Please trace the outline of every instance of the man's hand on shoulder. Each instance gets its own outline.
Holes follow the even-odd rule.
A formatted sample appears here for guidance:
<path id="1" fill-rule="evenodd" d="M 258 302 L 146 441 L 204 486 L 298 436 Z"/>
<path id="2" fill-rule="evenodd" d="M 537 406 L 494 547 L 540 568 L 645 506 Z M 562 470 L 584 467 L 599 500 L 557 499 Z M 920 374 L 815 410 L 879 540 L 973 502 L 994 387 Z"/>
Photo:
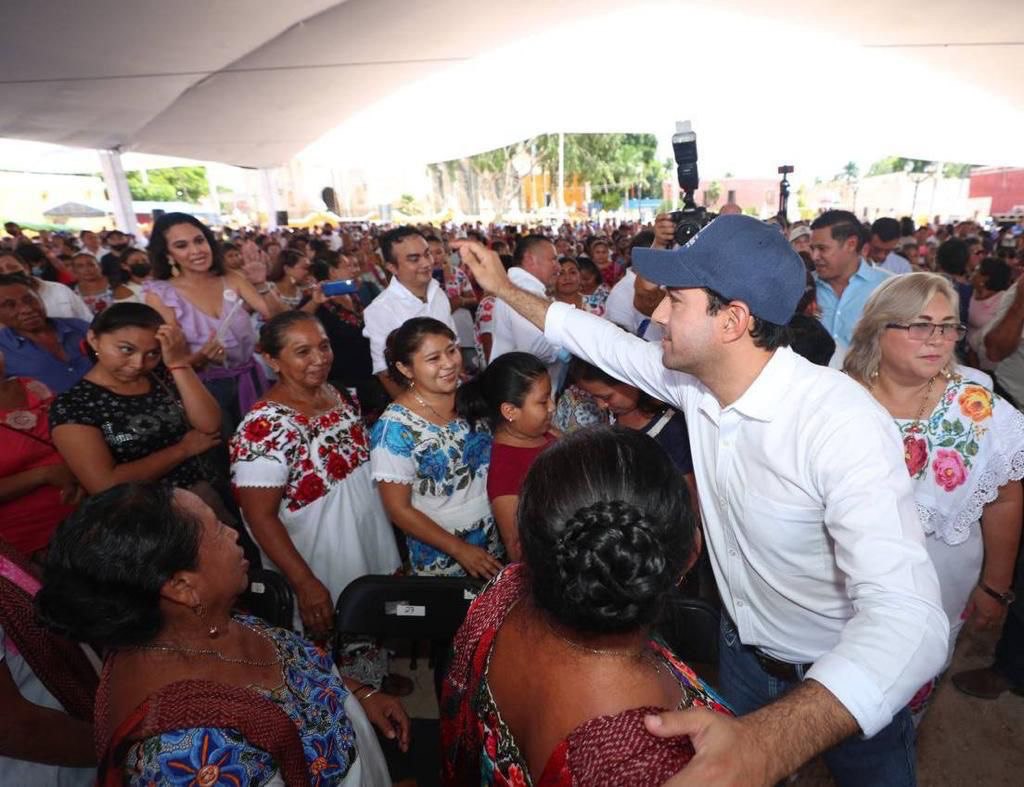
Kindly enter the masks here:
<path id="1" fill-rule="evenodd" d="M 768 765 L 757 740 L 751 738 L 743 720 L 702 709 L 683 710 L 646 717 L 645 724 L 650 732 L 659 737 L 689 736 L 696 753 L 687 766 L 667 783 L 664 787 L 696 787 L 700 785 L 714 785 L 722 787 L 770 787 L 775 781 L 768 772 Z"/>

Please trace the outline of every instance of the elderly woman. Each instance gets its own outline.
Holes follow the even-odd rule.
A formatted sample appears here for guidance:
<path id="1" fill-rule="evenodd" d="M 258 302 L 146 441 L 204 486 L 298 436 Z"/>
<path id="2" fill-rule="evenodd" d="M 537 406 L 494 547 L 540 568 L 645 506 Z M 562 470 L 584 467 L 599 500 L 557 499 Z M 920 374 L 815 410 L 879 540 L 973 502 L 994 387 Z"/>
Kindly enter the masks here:
<path id="1" fill-rule="evenodd" d="M 938 573 L 943 604 L 951 625 L 949 657 L 965 620 L 979 627 L 997 626 L 1006 614 L 1021 528 L 1022 496 L 1020 480 L 1024 475 L 1024 416 L 992 391 L 988 376 L 956 364 L 953 347 L 967 333 L 959 318 L 958 293 L 944 276 L 928 273 L 911 273 L 886 280 L 867 301 L 844 363 L 844 371 L 863 385 L 890 412 L 903 438 L 907 468 L 912 479 L 921 520 L 926 533 L 926 546 Z M 939 678 L 924 686 L 910 706 L 918 721 Z"/>
<path id="2" fill-rule="evenodd" d="M 70 266 L 76 278 L 76 291 L 94 315 L 98 314 L 115 302 L 132 301 L 138 300 L 134 292 L 124 285 L 112 284 L 102 272 L 99 263 L 91 253 L 81 252 L 73 256 Z"/>
<path id="3" fill-rule="evenodd" d="M 473 604 L 455 640 L 453 660 L 442 691 L 443 782 L 448 785 L 538 784 L 555 786 L 581 784 L 660 785 L 688 762 L 694 751 L 687 739 L 656 739 L 644 729 L 643 717 L 656 709 L 696 707 L 727 713 L 719 699 L 668 649 L 650 636 L 665 601 L 697 557 L 701 543 L 675 466 L 650 437 L 622 428 L 596 427 L 564 438 L 546 449 L 533 463 L 521 493 L 517 524 L 525 562 L 509 566 Z"/>
<path id="4" fill-rule="evenodd" d="M 0 351 L 4 352 L 8 374 L 37 379 L 55 393 L 62 393 L 76 383 L 93 365 L 82 347 L 88 326 L 86 321 L 71 318 L 49 317 L 43 302 L 27 276 L 18 273 L 0 274 L 0 326 Z"/>
<path id="5" fill-rule="evenodd" d="M 244 276 L 236 271 L 225 271 L 219 244 L 208 227 L 191 215 L 180 213 L 167 213 L 155 222 L 148 251 L 155 279 L 143 287 L 145 302 L 157 310 L 168 324 L 182 328 L 189 348 L 187 363 L 194 367 L 220 404 L 222 413 L 222 431 L 226 439 L 266 386 L 262 371 L 253 359 L 256 337 L 249 315 L 242 306 L 247 305 L 267 320 L 271 315 L 271 307 Z"/>
<path id="6" fill-rule="evenodd" d="M 33 275 L 31 265 L 18 253 L 0 250 L 0 274 L 24 274 L 29 280 L 33 288 L 42 300 L 48 316 L 83 320 L 87 322 L 93 318 L 93 313 L 78 294 L 68 286 L 54 281 L 49 281 Z"/>
<path id="7" fill-rule="evenodd" d="M 268 565 L 282 572 L 296 592 L 297 615 L 310 635 L 321 636 L 330 630 L 335 600 L 351 581 L 366 574 L 391 574 L 401 565 L 393 532 L 371 478 L 369 442 L 357 405 L 327 382 L 333 358 L 330 342 L 317 318 L 304 312 L 294 311 L 273 317 L 261 330 L 260 348 L 279 380 L 247 414 L 231 442 L 231 473 L 243 516 Z"/>
<path id="8" fill-rule="evenodd" d="M 368 718 L 405 747 L 409 722 L 398 701 L 339 677 L 328 656 L 294 633 L 273 628 L 256 618 L 233 615 L 231 609 L 247 585 L 247 566 L 234 530 L 226 526 L 194 494 L 157 484 L 126 484 L 93 497 L 60 528 L 52 546 L 36 602 L 42 621 L 59 634 L 104 647 L 106 658 L 96 701 L 96 735 L 100 785 L 170 784 L 189 777 L 195 784 L 273 784 L 387 785 L 391 782 Z"/>

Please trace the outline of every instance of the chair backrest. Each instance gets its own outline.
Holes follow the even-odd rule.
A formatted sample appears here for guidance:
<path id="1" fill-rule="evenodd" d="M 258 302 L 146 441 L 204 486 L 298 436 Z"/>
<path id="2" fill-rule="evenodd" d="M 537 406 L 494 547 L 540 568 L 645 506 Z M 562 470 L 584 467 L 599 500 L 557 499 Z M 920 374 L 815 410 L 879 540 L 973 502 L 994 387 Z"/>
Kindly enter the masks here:
<path id="1" fill-rule="evenodd" d="M 679 594 L 673 594 L 667 602 L 661 618 L 655 627 L 655 632 L 673 652 L 677 657 L 686 662 L 713 665 L 718 665 L 718 642 L 720 619 L 720 613 L 714 606 L 700 599 L 685 597 Z"/>
<path id="2" fill-rule="evenodd" d="M 444 640 L 452 638 L 464 619 L 469 606 L 482 586 L 480 581 L 469 578 L 367 575 L 352 581 L 339 596 L 335 610 L 335 630 L 338 635 L 367 635 L 413 639 Z"/>
<path id="3" fill-rule="evenodd" d="M 270 569 L 250 567 L 249 574 L 249 586 L 239 599 L 239 606 L 279 628 L 292 629 L 294 620 L 294 592 L 284 576 Z"/>

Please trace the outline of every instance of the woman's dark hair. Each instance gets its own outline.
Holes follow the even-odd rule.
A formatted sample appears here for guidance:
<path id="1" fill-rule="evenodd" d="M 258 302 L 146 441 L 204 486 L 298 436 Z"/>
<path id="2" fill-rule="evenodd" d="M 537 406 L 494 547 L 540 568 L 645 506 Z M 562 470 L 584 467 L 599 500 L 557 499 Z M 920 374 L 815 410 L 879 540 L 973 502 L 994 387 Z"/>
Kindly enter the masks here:
<path id="1" fill-rule="evenodd" d="M 323 282 L 329 280 L 332 268 L 336 266 L 330 264 L 326 259 L 317 259 L 310 263 L 310 273 L 317 282 Z"/>
<path id="2" fill-rule="evenodd" d="M 1003 260 L 992 257 L 985 257 L 979 265 L 979 272 L 986 277 L 986 289 L 996 292 L 1004 291 L 1010 287 L 1012 283 L 1012 273 L 1010 268 L 1007 263 Z"/>
<path id="3" fill-rule="evenodd" d="M 267 277 L 269 281 L 276 282 L 282 280 L 286 272 L 285 268 L 292 268 L 307 258 L 304 252 L 300 251 L 292 246 L 281 251 Z"/>
<path id="4" fill-rule="evenodd" d="M 649 436 L 627 428 L 602 426 L 580 430 L 555 442 L 533 462 L 521 491 L 517 516 L 519 534 L 536 605 L 560 624 L 576 630 L 598 633 L 625 632 L 654 623 L 665 599 L 682 577 L 695 548 L 695 525 L 685 487 L 667 453 Z"/>
<path id="5" fill-rule="evenodd" d="M 567 374 L 567 380 L 572 383 L 589 382 L 596 382 L 609 386 L 624 385 L 630 385 L 611 376 L 598 367 L 578 357 L 573 357 L 570 363 Z M 656 414 L 663 411 L 667 406 L 666 404 L 648 394 L 641 389 L 637 389 L 639 396 L 637 403 L 637 408 L 647 414 Z"/>
<path id="6" fill-rule="evenodd" d="M 223 254 L 221 245 L 209 227 L 192 215 L 179 212 L 172 212 L 159 217 L 154 224 L 151 234 L 150 242 L 147 250 L 155 279 L 171 279 L 173 272 L 169 257 L 169 249 L 165 234 L 173 227 L 182 224 L 188 224 L 200 230 L 206 239 L 211 250 L 212 260 L 210 271 L 216 275 L 223 275 L 224 271 Z"/>
<path id="7" fill-rule="evenodd" d="M 455 341 L 455 335 L 449 327 L 439 320 L 427 317 L 416 317 L 408 320 L 388 335 L 385 346 L 384 355 L 388 373 L 392 380 L 401 386 L 408 386 L 410 381 L 396 366 L 400 363 L 410 367 L 412 355 L 417 352 L 427 336 L 440 335 Z"/>
<path id="8" fill-rule="evenodd" d="M 265 323 L 260 329 L 258 345 L 260 351 L 273 358 L 278 358 L 285 345 L 285 338 L 289 329 L 298 323 L 310 321 L 320 324 L 319 320 L 312 314 L 296 309 L 278 314 Z"/>
<path id="9" fill-rule="evenodd" d="M 584 257 L 580 256 L 576 261 L 577 266 L 581 274 L 585 272 L 590 274 L 596 281 L 600 285 L 603 281 L 601 272 L 593 261 L 588 257 Z"/>
<path id="10" fill-rule="evenodd" d="M 56 531 L 46 556 L 43 585 L 34 599 L 39 617 L 50 629 L 71 639 L 106 647 L 127 647 L 151 642 L 161 628 L 160 589 L 175 573 L 197 568 L 201 528 L 200 522 L 172 502 L 173 488 L 153 482 L 121 484 L 87 499 Z"/>
<path id="11" fill-rule="evenodd" d="M 166 323 L 163 317 L 153 308 L 145 304 L 130 302 L 126 303 L 115 303 L 105 309 L 95 317 L 90 325 L 90 330 L 98 337 L 127 327 L 157 329 Z M 86 344 L 86 351 L 89 358 L 95 363 L 97 359 L 96 353 Z"/>
<path id="12" fill-rule="evenodd" d="M 459 387 L 456 394 L 456 409 L 459 415 L 466 419 L 474 428 L 479 421 L 484 421 L 493 430 L 501 420 L 500 408 L 505 401 L 521 408 L 528 392 L 537 379 L 547 374 L 547 366 L 534 355 L 524 352 L 511 352 L 502 355 L 489 364 L 483 373 L 474 380 Z"/>

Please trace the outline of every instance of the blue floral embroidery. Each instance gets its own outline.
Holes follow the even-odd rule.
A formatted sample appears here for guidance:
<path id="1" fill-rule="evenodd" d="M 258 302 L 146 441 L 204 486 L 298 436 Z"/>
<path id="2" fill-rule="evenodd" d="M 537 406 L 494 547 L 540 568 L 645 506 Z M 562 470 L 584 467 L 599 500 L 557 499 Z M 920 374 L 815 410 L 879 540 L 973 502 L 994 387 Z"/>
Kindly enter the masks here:
<path id="1" fill-rule="evenodd" d="M 473 431 L 467 436 L 463 452 L 463 460 L 473 474 L 482 467 L 489 464 L 492 447 L 492 436 L 487 431 Z"/>
<path id="2" fill-rule="evenodd" d="M 435 446 L 420 454 L 419 473 L 437 483 L 443 482 L 448 474 L 449 468 L 449 462 L 448 457 L 442 448 Z"/>
<path id="3" fill-rule="evenodd" d="M 348 693 L 341 681 L 332 674 L 330 657 L 294 633 L 272 628 L 254 618 L 242 618 L 246 623 L 259 628 L 272 638 L 280 653 L 287 688 L 276 692 L 260 691 L 286 712 L 299 730 L 313 786 L 335 784 L 347 774 L 356 757 L 356 735 L 343 709 Z M 125 761 L 125 782 L 133 787 L 161 784 L 227 787 L 267 785 L 278 769 L 268 753 L 253 746 L 233 729 L 198 728 L 164 733 L 134 744 Z"/>
<path id="4" fill-rule="evenodd" d="M 404 457 L 412 456 L 416 443 L 416 438 L 407 425 L 391 421 L 386 421 L 382 419 L 375 424 L 371 431 L 371 449 L 376 447 L 383 441 L 384 446 L 392 453 Z"/>
<path id="5" fill-rule="evenodd" d="M 191 745 L 186 749 L 169 752 L 160 756 L 161 772 L 165 783 L 177 785 L 191 785 L 239 787 L 247 783 L 245 769 L 239 762 L 240 750 L 217 729 L 206 729 L 196 732 L 190 731 L 182 734 L 178 742 L 186 744 L 191 735 Z"/>

